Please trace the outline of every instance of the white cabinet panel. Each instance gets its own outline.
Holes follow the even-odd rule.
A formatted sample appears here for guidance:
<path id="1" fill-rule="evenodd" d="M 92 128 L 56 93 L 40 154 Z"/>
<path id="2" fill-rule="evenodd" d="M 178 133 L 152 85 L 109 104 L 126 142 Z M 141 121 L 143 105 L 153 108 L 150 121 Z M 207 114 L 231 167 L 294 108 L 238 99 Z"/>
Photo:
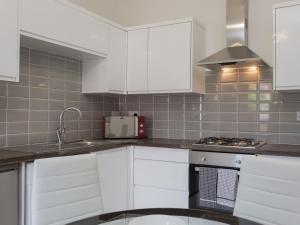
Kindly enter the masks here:
<path id="1" fill-rule="evenodd" d="M 141 208 L 165 207 L 178 208 L 188 208 L 188 180 L 189 175 L 188 152 L 187 150 L 150 147 L 142 147 L 136 146 L 134 150 L 134 208 Z"/>
<path id="2" fill-rule="evenodd" d="M 109 32 L 109 43 L 108 56 L 105 58 L 91 59 L 87 59 L 83 60 L 83 74 L 82 93 L 107 93 L 122 94 L 126 93 L 126 74 L 127 52 L 127 32 L 121 29 L 111 26 L 110 25 Z"/>
<path id="3" fill-rule="evenodd" d="M 146 208 L 188 208 L 188 192 L 173 191 L 169 190 L 146 187 L 136 185 L 134 191 L 134 207 L 135 209 Z"/>
<path id="4" fill-rule="evenodd" d="M 18 18 L 19 0 L 0 0 L 0 27 L 1 31 L 0 38 L 0 54 L 1 58 L 0 63 L 0 80 L 13 81 L 19 81 L 19 37 L 18 22 Z"/>
<path id="5" fill-rule="evenodd" d="M 147 60 L 148 56 L 148 29 L 140 29 L 138 30 L 132 30 L 128 31 L 128 52 L 127 75 L 127 90 L 129 93 L 140 92 L 147 92 L 148 88 L 147 80 L 148 74 L 147 70 L 148 66 Z"/>
<path id="6" fill-rule="evenodd" d="M 107 212 L 113 212 L 118 211 L 127 210 L 129 206 L 129 159 L 129 153 L 125 147 L 123 148 L 115 149 L 106 151 L 98 152 L 97 155 L 99 172 L 101 187 L 101 194 L 102 192 L 104 211 Z"/>
<path id="7" fill-rule="evenodd" d="M 71 47 L 76 47 L 81 49 L 100 54 L 107 54 L 108 48 L 108 33 L 109 25 L 95 17 L 84 12 L 76 8 L 62 0 L 21 0 L 20 15 L 20 25 L 21 31 L 29 35 L 34 35 L 34 37 L 44 39 L 50 42 L 60 43 L 63 45 L 68 45 Z"/>
<path id="8" fill-rule="evenodd" d="M 296 5 L 291 5 L 284 7 L 275 8 L 274 13 L 275 35 L 275 49 L 274 47 L 275 52 L 274 63 L 275 67 L 274 76 L 274 85 L 277 90 L 287 90 L 300 89 L 300 78 L 299 74 L 300 68 L 299 58 L 300 50 L 300 46 L 299 42 L 300 38 L 300 16 L 300 4 Z"/>
<path id="9" fill-rule="evenodd" d="M 188 163 L 189 157 L 189 152 L 188 150 L 180 149 L 168 148 L 148 147 L 135 146 L 134 155 L 135 159 L 144 159 L 162 161 L 173 162 L 177 162 Z"/>
<path id="10" fill-rule="evenodd" d="M 108 59 L 108 88 L 110 92 L 122 93 L 124 94 L 126 90 L 126 76 L 127 54 L 127 32 L 123 30 L 111 26 L 110 28 L 109 37 L 109 51 L 107 61 Z"/>
<path id="11" fill-rule="evenodd" d="M 148 79 L 149 91 L 182 91 L 191 89 L 191 40 L 192 28 L 191 30 L 192 23 L 190 22 L 154 27 L 149 28 L 149 47 L 148 70 Z"/>
<path id="12" fill-rule="evenodd" d="M 160 161 L 142 160 L 134 160 L 134 183 L 137 185 L 147 186 L 166 189 L 188 192 L 188 176 L 189 168 L 188 164 L 182 163 L 164 162 Z"/>

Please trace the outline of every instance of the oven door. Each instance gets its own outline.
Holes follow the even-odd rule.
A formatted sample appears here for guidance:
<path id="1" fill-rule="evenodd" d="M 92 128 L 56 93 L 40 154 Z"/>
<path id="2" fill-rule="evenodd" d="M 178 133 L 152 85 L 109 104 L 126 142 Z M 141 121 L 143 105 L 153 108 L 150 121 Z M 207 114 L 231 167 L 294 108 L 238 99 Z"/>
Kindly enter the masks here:
<path id="1" fill-rule="evenodd" d="M 222 167 L 190 164 L 189 179 L 189 209 L 198 209 L 202 208 L 211 209 L 223 212 L 232 213 L 235 204 L 238 182 L 238 176 L 239 168 L 234 168 Z"/>

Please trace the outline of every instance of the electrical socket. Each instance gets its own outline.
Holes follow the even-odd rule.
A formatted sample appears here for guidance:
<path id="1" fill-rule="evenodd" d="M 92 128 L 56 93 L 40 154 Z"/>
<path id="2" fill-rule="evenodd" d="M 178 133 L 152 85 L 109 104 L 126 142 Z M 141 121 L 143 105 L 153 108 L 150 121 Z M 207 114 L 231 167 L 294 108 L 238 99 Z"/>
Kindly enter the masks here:
<path id="1" fill-rule="evenodd" d="M 300 122 L 300 112 L 299 110 L 296 114 L 296 120 Z"/>

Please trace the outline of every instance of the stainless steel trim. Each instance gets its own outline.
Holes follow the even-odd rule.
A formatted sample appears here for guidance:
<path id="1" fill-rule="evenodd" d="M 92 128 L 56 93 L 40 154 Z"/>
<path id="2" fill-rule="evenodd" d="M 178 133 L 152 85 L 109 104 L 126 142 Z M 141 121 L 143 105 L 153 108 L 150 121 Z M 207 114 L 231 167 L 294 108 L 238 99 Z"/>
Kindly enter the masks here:
<path id="1" fill-rule="evenodd" d="M 227 48 L 223 49 L 220 51 L 198 62 L 199 66 L 212 70 L 219 70 L 221 65 L 228 64 L 236 64 L 239 66 L 245 62 L 253 64 L 253 63 L 257 63 L 257 66 L 263 66 L 270 67 L 267 63 L 263 61 L 263 59 L 248 48 L 248 12 L 249 0 L 227 0 L 227 22 L 226 26 L 227 40 Z"/>
<path id="2" fill-rule="evenodd" d="M 243 155 L 242 154 L 222 153 L 205 152 L 199 151 L 193 151 L 193 150 L 189 152 L 189 162 L 190 164 L 201 165 L 211 166 L 222 167 L 236 168 L 240 168 L 242 163 L 242 159 Z"/>
<path id="3" fill-rule="evenodd" d="M 227 0 L 227 13 L 226 18 L 227 22 L 226 26 L 227 38 L 227 46 L 229 47 L 242 46 L 248 46 L 248 0 Z"/>

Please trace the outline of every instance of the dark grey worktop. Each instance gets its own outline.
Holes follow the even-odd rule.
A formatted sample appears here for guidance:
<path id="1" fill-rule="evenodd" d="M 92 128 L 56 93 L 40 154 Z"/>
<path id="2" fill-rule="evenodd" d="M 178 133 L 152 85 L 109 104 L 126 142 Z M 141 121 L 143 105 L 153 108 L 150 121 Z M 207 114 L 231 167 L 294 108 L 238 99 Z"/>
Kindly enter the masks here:
<path id="1" fill-rule="evenodd" d="M 153 139 L 135 140 L 127 139 L 129 140 L 101 140 L 91 141 L 90 145 L 85 142 L 66 144 L 60 146 L 55 144 L 30 145 L 24 146 L 11 147 L 0 149 L 0 165 L 5 165 L 31 161 L 36 159 L 43 158 L 63 156 L 81 154 L 106 150 L 114 148 L 123 147 L 129 145 L 156 147 L 190 149 L 202 151 L 207 151 L 228 153 L 251 154 L 277 155 L 284 156 L 291 156 L 300 157 L 300 145 L 281 145 L 267 144 L 257 149 L 247 149 L 232 147 L 221 147 L 199 146 L 195 146 L 191 145 L 196 141 L 188 140 Z"/>

